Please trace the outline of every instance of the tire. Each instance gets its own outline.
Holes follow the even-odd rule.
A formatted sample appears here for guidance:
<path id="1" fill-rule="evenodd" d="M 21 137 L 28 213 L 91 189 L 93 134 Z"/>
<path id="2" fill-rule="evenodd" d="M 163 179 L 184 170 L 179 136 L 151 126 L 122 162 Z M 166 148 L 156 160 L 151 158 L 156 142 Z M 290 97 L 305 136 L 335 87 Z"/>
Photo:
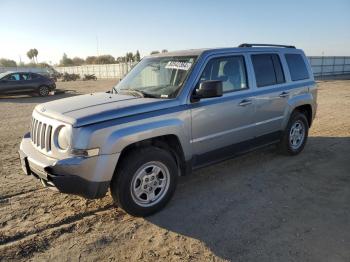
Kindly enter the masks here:
<path id="1" fill-rule="evenodd" d="M 162 209 L 170 200 L 175 190 L 177 184 L 178 168 L 174 158 L 168 151 L 155 147 L 147 147 L 133 150 L 124 158 L 118 167 L 111 183 L 111 191 L 114 202 L 124 210 L 131 215 L 141 217 L 148 216 Z"/>
<path id="2" fill-rule="evenodd" d="M 50 91 L 48 86 L 40 86 L 38 90 L 38 92 L 39 96 L 45 97 L 43 96 L 48 96 Z"/>
<path id="3" fill-rule="evenodd" d="M 290 117 L 289 121 L 285 130 L 282 137 L 280 144 L 280 150 L 282 154 L 289 155 L 296 155 L 300 153 L 304 148 L 307 141 L 309 127 L 306 115 L 298 111 L 294 111 Z"/>

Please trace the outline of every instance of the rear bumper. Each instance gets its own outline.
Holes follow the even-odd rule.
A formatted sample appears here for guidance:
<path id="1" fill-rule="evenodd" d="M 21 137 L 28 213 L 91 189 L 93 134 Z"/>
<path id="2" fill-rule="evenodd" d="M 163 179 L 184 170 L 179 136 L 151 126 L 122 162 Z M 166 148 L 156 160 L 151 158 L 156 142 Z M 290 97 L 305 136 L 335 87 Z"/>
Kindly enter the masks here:
<path id="1" fill-rule="evenodd" d="M 32 144 L 30 140 L 29 134 L 26 134 L 21 143 L 19 153 L 21 165 L 24 173 L 38 179 L 46 186 L 58 190 L 63 193 L 73 194 L 92 199 L 104 197 L 108 190 L 110 182 L 110 180 L 101 181 L 101 176 L 105 172 L 97 170 L 99 167 L 110 168 L 118 158 L 114 159 L 115 155 L 90 157 L 91 158 L 76 157 L 60 160 L 50 158 L 39 152 Z M 96 178 L 95 180 L 91 180 L 91 178 Z M 111 171 L 113 173 L 114 169 Z"/>

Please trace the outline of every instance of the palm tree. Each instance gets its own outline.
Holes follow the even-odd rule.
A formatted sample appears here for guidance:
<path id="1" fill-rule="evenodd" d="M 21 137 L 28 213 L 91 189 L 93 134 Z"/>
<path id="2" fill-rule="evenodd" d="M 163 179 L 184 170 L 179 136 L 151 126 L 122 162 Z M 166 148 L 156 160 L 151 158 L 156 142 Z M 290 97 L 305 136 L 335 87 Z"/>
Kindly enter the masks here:
<path id="1" fill-rule="evenodd" d="M 32 60 L 32 62 L 33 62 L 36 63 L 34 62 L 38 63 L 37 58 L 38 54 L 38 50 L 34 48 L 35 49 L 30 49 L 27 53 L 28 58 Z"/>
<path id="2" fill-rule="evenodd" d="M 32 48 L 33 56 L 35 57 L 36 61 L 37 64 L 38 62 L 37 58 L 38 54 L 38 51 L 35 47 L 33 50 Z"/>
<path id="3" fill-rule="evenodd" d="M 31 60 L 33 61 L 33 57 L 34 57 L 32 49 L 30 49 L 27 53 L 27 57 Z"/>

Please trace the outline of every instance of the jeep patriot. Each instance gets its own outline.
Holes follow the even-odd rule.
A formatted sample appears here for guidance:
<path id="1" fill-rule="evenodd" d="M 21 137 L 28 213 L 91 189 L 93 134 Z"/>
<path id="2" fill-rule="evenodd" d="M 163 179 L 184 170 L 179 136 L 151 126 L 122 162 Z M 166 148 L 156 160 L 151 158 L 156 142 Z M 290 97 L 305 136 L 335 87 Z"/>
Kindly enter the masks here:
<path id="1" fill-rule="evenodd" d="M 144 58 L 110 91 L 71 97 L 37 105 L 33 111 L 30 132 L 24 135 L 19 152 L 22 167 L 25 173 L 39 179 L 45 186 L 57 189 L 61 192 L 78 195 L 88 198 L 102 198 L 109 189 L 116 204 L 133 216 L 147 216 L 163 208 L 175 192 L 178 176 L 189 174 L 193 170 L 252 150 L 266 145 L 277 144 L 280 151 L 289 155 L 298 155 L 306 144 L 309 129 L 315 116 L 317 91 L 311 68 L 303 51 L 292 46 L 253 44 L 243 44 L 236 48 L 201 49 L 163 53 Z"/>

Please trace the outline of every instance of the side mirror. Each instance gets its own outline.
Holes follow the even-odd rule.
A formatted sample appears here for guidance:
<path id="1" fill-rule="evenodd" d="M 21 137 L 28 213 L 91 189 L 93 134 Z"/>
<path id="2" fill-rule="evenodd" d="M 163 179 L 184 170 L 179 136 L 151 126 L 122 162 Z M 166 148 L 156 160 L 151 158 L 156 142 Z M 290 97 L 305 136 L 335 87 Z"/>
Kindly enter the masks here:
<path id="1" fill-rule="evenodd" d="M 192 101 L 198 101 L 203 98 L 208 98 L 219 97 L 223 95 L 223 92 L 222 81 L 218 80 L 210 80 L 202 82 L 201 82 L 198 89 L 197 88 L 192 96 Z"/>

